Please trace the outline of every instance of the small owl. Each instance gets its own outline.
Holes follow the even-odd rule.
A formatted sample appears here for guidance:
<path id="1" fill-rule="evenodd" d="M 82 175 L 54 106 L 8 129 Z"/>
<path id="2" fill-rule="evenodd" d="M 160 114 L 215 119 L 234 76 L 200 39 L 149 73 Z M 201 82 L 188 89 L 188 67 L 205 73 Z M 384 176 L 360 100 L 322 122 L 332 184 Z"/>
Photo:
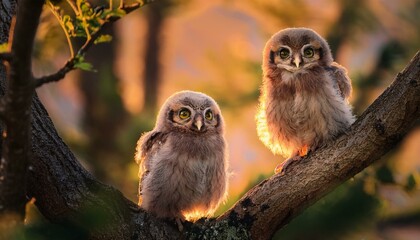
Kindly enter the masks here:
<path id="1" fill-rule="evenodd" d="M 256 118 L 258 135 L 262 142 L 275 154 L 281 154 L 289 158 L 285 162 L 277 166 L 275 172 L 282 172 L 290 162 L 306 155 L 309 151 L 314 150 L 326 142 L 341 134 L 355 121 L 348 101 L 352 88 L 345 68 L 334 62 L 327 42 L 313 30 L 306 28 L 287 28 L 273 35 L 264 48 L 262 68 L 263 72 L 263 81 L 261 89 L 260 103 Z"/>
<path id="2" fill-rule="evenodd" d="M 153 130 L 142 135 L 137 144 L 135 159 L 140 166 L 139 175 L 140 179 L 139 190 L 139 206 L 161 218 L 176 218 L 178 225 L 180 220 L 187 220 L 192 221 L 212 215 L 219 205 L 227 197 L 228 177 L 228 163 L 226 151 L 226 143 L 224 137 L 224 124 L 220 109 L 215 101 L 210 97 L 202 93 L 189 91 L 180 91 L 169 97 L 161 108 L 157 118 L 156 124 Z"/>

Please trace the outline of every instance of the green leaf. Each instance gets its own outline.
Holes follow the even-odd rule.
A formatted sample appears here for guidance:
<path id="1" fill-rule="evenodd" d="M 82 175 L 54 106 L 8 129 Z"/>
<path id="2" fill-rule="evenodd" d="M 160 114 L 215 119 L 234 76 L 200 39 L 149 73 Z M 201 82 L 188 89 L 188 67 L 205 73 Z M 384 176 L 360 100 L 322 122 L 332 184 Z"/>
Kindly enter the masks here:
<path id="1" fill-rule="evenodd" d="M 90 16 L 94 14 L 94 12 L 90 4 L 90 3 L 85 0 L 78 0 L 77 3 L 76 3 L 81 10 L 81 15 L 86 16 Z"/>
<path id="2" fill-rule="evenodd" d="M 93 68 L 92 64 L 88 62 L 85 62 L 85 61 L 84 57 L 79 55 L 80 56 L 76 56 L 75 59 L 74 68 L 83 70 L 88 71 L 96 71 Z"/>
<path id="3" fill-rule="evenodd" d="M 107 35 L 107 34 L 105 35 L 100 35 L 94 42 L 94 44 L 102 43 L 106 42 L 110 42 L 112 40 L 112 36 L 111 35 Z"/>
<path id="4" fill-rule="evenodd" d="M 99 21 L 98 22 L 98 18 L 93 18 L 88 20 L 87 19 L 88 26 L 90 30 L 92 33 L 98 31 L 100 29 L 101 25 Z"/>
<path id="5" fill-rule="evenodd" d="M 87 62 L 78 62 L 80 63 L 76 63 L 74 66 L 75 68 L 87 71 L 94 71 L 93 68 L 92 64 L 91 64 Z"/>
<path id="6" fill-rule="evenodd" d="M 4 44 L 0 44 L 0 53 L 7 52 L 9 50 L 8 47 L 8 43 L 2 43 Z"/>

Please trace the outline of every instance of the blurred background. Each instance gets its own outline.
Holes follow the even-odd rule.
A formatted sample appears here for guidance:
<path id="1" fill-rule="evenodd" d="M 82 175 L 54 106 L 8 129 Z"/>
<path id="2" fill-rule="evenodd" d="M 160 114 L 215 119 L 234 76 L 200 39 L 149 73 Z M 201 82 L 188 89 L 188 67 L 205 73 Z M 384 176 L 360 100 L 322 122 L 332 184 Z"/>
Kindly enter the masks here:
<path id="1" fill-rule="evenodd" d="M 133 159 L 136 142 L 141 134 L 153 128 L 157 111 L 166 98 L 175 92 L 186 89 L 203 92 L 213 97 L 220 105 L 226 124 L 226 136 L 229 147 L 231 177 L 229 200 L 218 210 L 219 214 L 225 211 L 250 188 L 272 175 L 275 166 L 284 159 L 273 155 L 257 138 L 254 119 L 262 74 L 260 66 L 263 46 L 271 35 L 286 27 L 310 27 L 328 40 L 336 61 L 347 68 L 353 84 L 353 95 L 351 99 L 355 115 L 360 115 L 387 87 L 420 48 L 420 0 L 395 1 L 391 0 L 241 0 L 158 0 L 153 3 L 124 17 L 105 32 L 114 36 L 112 42 L 92 46 L 85 59 L 94 65 L 95 72 L 73 71 L 62 81 L 44 86 L 37 91 L 62 137 L 85 167 L 102 181 L 118 188 L 131 200 L 137 202 L 138 168 Z M 420 233 L 420 126 L 405 137 L 404 141 L 384 157 L 322 199 L 276 234 L 275 239 L 419 239 Z M 45 7 L 37 37 L 34 70 L 36 76 L 46 75 L 59 69 L 69 57 L 68 45 L 59 24 L 48 8 Z M 35 208 L 31 206 L 28 223 L 43 221 Z M 100 1 L 90 1 L 93 5 L 104 4 Z"/>

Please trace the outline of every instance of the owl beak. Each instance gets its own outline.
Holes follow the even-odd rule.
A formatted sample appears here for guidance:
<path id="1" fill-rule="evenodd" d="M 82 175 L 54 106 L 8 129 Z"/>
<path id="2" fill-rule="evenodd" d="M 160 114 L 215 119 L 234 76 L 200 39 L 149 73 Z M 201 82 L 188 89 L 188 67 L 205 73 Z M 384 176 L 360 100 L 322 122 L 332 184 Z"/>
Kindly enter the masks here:
<path id="1" fill-rule="evenodd" d="M 203 126 L 203 120 L 201 116 L 199 116 L 195 118 L 193 124 L 197 129 L 198 131 L 202 131 L 201 130 Z"/>
<path id="2" fill-rule="evenodd" d="M 301 61 L 300 57 L 297 55 L 296 56 L 295 54 L 294 59 L 293 61 L 296 66 L 296 68 L 299 68 Z"/>
<path id="3" fill-rule="evenodd" d="M 200 132 L 202 125 L 202 121 L 201 120 L 197 120 L 195 123 L 195 125 Z"/>

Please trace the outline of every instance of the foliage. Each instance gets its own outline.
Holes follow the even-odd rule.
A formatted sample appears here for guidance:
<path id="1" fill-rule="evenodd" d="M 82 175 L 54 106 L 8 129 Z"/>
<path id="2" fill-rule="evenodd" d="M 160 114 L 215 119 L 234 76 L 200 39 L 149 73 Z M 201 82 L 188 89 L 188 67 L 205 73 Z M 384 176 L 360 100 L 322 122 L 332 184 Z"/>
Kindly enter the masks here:
<path id="1" fill-rule="evenodd" d="M 113 39 L 110 35 L 100 33 L 105 23 L 106 23 L 112 20 L 114 21 L 126 15 L 126 12 L 123 8 L 122 4 L 117 8 L 113 8 L 112 4 L 112 0 L 110 0 L 109 6 L 107 9 L 103 6 L 93 8 L 87 0 L 78 0 L 75 2 L 68 0 L 67 3 L 72 11 L 67 12 L 61 7 L 51 1 L 46 1 L 51 11 L 59 22 L 66 36 L 69 47 L 71 58 L 75 58 L 76 60 L 75 68 L 91 71 L 93 66 L 83 61 L 84 50 L 93 42 L 95 44 L 108 42 Z M 86 39 L 83 45 L 77 52 L 75 57 L 75 50 L 72 43 L 72 39 L 79 38 Z"/>

